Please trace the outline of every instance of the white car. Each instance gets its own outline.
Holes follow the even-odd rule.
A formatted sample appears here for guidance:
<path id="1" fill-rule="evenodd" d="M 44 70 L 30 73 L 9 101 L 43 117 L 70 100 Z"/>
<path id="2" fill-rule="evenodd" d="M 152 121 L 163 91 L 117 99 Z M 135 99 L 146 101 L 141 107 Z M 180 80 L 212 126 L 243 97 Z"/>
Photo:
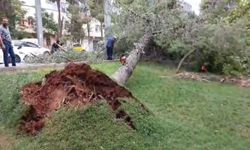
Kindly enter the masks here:
<path id="1" fill-rule="evenodd" d="M 34 43 L 30 42 L 23 41 L 13 40 L 13 47 L 17 63 L 25 62 L 25 59 L 30 56 L 47 55 L 51 54 L 50 53 L 50 50 L 46 48 L 40 46 Z M 3 63 L 3 54 L 4 53 L 0 52 L 0 63 Z M 10 56 L 8 57 L 10 58 Z M 8 59 L 10 60 L 12 59 Z"/>

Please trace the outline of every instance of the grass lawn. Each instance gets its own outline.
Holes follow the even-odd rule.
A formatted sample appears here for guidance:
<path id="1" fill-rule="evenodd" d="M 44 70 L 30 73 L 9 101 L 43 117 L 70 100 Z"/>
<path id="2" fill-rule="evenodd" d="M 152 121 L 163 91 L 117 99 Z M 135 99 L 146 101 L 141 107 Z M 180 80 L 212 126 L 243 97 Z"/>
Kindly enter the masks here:
<path id="1" fill-rule="evenodd" d="M 47 125 L 40 134 L 34 137 L 27 136 L 18 132 L 17 128 L 20 118 L 25 111 L 25 107 L 20 102 L 19 90 L 25 84 L 31 81 L 37 81 L 41 79 L 47 71 L 34 73 L 4 74 L 0 75 L 0 149 L 49 149 L 125 149 L 174 150 L 193 150 L 197 149 L 206 150 L 249 150 L 250 146 L 250 89 L 245 89 L 229 85 L 222 85 L 218 83 L 205 83 L 193 81 L 187 81 L 173 78 L 174 71 L 165 66 L 153 64 L 144 63 L 139 65 L 126 86 L 152 113 L 147 113 L 141 110 L 137 103 L 132 101 L 124 103 L 124 108 L 132 117 L 137 129 L 138 130 L 132 130 L 122 121 L 115 119 L 114 115 L 108 105 L 102 102 L 94 106 L 78 109 L 66 108 L 54 113 L 52 118 L 47 121 Z M 119 64 L 113 63 L 107 63 L 103 64 L 93 65 L 94 68 L 102 71 L 110 75 L 119 67 Z"/>

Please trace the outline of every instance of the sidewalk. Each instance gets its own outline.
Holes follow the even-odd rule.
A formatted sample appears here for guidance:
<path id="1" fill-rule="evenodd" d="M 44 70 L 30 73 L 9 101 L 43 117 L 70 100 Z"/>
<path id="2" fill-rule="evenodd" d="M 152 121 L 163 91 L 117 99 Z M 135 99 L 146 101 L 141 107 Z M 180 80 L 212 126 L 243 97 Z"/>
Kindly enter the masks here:
<path id="1" fill-rule="evenodd" d="M 16 67 L 12 67 L 10 64 L 10 67 L 4 67 L 4 64 L 0 64 L 0 73 L 17 72 L 30 71 L 34 71 L 40 69 L 47 69 L 54 70 L 63 69 L 66 65 L 70 63 L 71 62 L 66 62 L 68 63 L 56 63 L 40 64 L 27 64 L 23 63 L 21 64 L 17 64 L 17 66 Z M 114 60 L 103 60 L 103 63 L 110 62 L 116 62 L 120 60 L 116 59 Z M 89 64 L 89 62 L 87 61 L 82 61 L 78 62 L 73 62 L 77 64 L 85 63 Z"/>
<path id="2" fill-rule="evenodd" d="M 34 71 L 40 69 L 52 69 L 50 70 L 62 69 L 68 64 L 70 63 L 50 63 L 48 64 L 17 64 L 17 66 L 15 67 L 9 66 L 11 67 L 4 67 L 4 66 L 2 63 L 0 69 L 0 73 L 11 72 L 17 72 L 21 71 L 19 72 L 26 71 Z M 85 61 L 81 61 L 83 62 L 73 62 L 78 64 L 81 63 L 89 63 Z"/>

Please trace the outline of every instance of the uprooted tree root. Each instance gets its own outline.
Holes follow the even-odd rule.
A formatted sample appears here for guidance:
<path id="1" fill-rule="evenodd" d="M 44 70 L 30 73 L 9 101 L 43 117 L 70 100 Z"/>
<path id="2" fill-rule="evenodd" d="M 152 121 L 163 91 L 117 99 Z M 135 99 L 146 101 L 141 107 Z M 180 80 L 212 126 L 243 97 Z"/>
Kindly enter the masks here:
<path id="1" fill-rule="evenodd" d="M 83 106 L 87 104 L 92 104 L 97 101 L 101 100 L 105 100 L 111 107 L 116 113 L 116 118 L 123 119 L 131 128 L 135 129 L 134 125 L 131 118 L 124 110 L 120 109 L 121 103 L 117 98 L 133 98 L 131 92 L 120 86 L 106 75 L 101 72 L 97 71 L 91 69 L 89 65 L 85 64 L 78 64 L 70 63 L 64 70 L 60 71 L 54 71 L 49 74 L 45 76 L 43 82 L 36 83 L 32 83 L 24 86 L 22 90 L 22 97 L 24 104 L 29 106 L 29 110 L 26 115 L 23 116 L 23 120 L 21 124 L 21 130 L 33 135 L 37 134 L 40 130 L 44 127 L 46 118 L 48 118 L 52 112 L 57 110 L 64 106 L 69 106 L 76 107 Z"/>

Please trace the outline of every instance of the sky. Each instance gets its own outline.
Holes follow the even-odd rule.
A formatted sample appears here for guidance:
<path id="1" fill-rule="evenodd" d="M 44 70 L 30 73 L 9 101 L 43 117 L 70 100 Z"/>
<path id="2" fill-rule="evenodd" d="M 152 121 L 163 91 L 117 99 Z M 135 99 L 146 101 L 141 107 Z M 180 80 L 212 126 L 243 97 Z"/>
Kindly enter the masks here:
<path id="1" fill-rule="evenodd" d="M 193 12 L 194 10 L 196 14 L 199 14 L 200 10 L 199 12 L 200 6 L 200 4 L 201 0 L 183 0 L 185 1 L 192 5 Z"/>

